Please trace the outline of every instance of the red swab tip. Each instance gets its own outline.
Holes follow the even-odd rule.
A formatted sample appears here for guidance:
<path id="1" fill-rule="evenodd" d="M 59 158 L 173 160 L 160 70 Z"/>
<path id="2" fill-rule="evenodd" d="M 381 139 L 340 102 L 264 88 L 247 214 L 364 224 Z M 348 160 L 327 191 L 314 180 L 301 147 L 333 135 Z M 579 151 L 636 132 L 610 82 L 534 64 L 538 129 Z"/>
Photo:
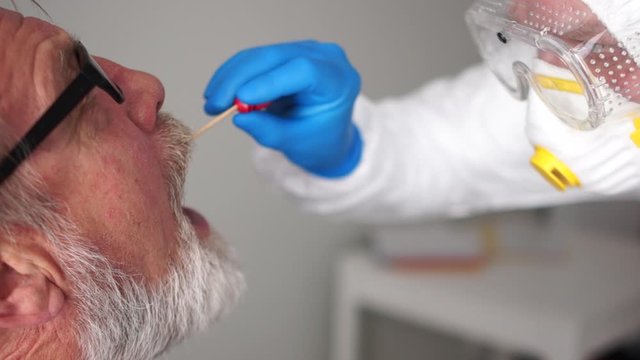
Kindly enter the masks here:
<path id="1" fill-rule="evenodd" d="M 237 98 L 234 100 L 234 104 L 236 107 L 238 112 L 241 113 L 245 113 L 262 110 L 267 108 L 267 107 L 271 105 L 271 102 L 263 103 L 264 104 L 251 105 L 244 103 Z"/>

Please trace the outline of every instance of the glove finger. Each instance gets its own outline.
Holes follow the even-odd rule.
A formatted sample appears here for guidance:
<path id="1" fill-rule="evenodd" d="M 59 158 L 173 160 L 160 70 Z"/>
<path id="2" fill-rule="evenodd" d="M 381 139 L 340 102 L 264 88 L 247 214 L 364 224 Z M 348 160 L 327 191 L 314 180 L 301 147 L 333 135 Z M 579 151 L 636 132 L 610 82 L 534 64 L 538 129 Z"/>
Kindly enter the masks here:
<path id="1" fill-rule="evenodd" d="M 263 146 L 273 149 L 280 150 L 288 137 L 289 129 L 288 130 L 289 122 L 266 112 L 253 112 L 251 113 L 239 114 L 234 117 L 233 121 L 236 126 L 249 134 L 257 142 Z"/>
<path id="2" fill-rule="evenodd" d="M 204 96 L 206 100 L 205 111 L 211 114 L 219 113 L 230 106 L 236 96 L 237 89 L 251 79 L 280 65 L 293 57 L 299 56 L 306 52 L 309 52 L 309 44 L 316 43 L 312 41 L 303 41 L 264 46 L 241 51 L 232 57 L 219 68 L 212 77 L 205 90 Z"/>
<path id="3" fill-rule="evenodd" d="M 238 97 L 243 101 L 249 103 L 261 103 L 275 100 L 282 97 L 296 94 L 305 91 L 309 89 L 318 82 L 318 76 L 319 72 L 312 60 L 302 57 L 297 57 L 288 61 L 282 65 L 256 77 L 240 87 L 238 90 Z"/>

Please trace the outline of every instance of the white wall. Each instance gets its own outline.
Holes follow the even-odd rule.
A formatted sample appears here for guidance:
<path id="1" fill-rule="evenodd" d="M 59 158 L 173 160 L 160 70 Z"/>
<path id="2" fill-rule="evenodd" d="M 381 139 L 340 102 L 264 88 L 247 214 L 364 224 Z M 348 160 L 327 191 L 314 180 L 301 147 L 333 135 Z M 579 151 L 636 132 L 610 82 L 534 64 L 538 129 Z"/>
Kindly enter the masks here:
<path id="1" fill-rule="evenodd" d="M 403 93 L 436 76 L 454 72 L 478 59 L 464 25 L 463 12 L 471 0 L 359 0 L 179 1 L 137 0 L 83 1 L 39 0 L 56 22 L 81 38 L 89 50 L 134 68 L 143 69 L 158 76 L 166 86 L 166 108 L 185 120 L 193 129 L 207 120 L 201 110 L 203 88 L 216 67 L 235 52 L 248 46 L 295 39 L 314 38 L 342 43 L 362 75 L 365 92 L 374 97 Z M 362 235 L 361 229 L 353 225 L 337 224 L 315 216 L 302 214 L 255 175 L 250 159 L 252 141 L 230 124 L 223 124 L 203 137 L 197 146 L 188 182 L 188 203 L 204 212 L 218 229 L 235 244 L 248 278 L 249 290 L 241 306 L 227 319 L 207 333 L 185 343 L 169 355 L 168 359 L 226 359 L 323 360 L 327 358 L 332 264 L 341 250 L 355 243 Z M 26 0 L 16 0 L 24 11 L 29 8 Z"/>

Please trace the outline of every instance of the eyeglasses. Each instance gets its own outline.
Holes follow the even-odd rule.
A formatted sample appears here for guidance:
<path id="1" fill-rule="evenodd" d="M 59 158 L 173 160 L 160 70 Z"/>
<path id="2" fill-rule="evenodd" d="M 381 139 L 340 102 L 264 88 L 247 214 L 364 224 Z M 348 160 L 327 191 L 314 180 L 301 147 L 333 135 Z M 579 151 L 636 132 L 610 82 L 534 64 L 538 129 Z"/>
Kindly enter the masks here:
<path id="1" fill-rule="evenodd" d="M 124 96 L 120 88 L 110 80 L 101 68 L 89 54 L 85 47 L 77 40 L 75 46 L 75 53 L 81 71 L 26 134 L 9 152 L 0 162 L 0 185 L 14 173 L 21 163 L 25 161 L 46 138 L 89 93 L 96 86 L 104 91 L 115 101 L 120 104 L 124 102 Z"/>

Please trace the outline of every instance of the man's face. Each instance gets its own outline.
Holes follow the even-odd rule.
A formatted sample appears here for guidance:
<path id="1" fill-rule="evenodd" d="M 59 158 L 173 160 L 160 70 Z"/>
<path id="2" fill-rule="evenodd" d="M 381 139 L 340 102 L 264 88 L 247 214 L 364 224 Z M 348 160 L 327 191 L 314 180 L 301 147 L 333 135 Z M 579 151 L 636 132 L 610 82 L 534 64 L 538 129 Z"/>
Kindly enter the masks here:
<path id="1" fill-rule="evenodd" d="M 545 27 L 553 28 L 557 25 L 564 24 L 560 30 L 564 33 L 560 37 L 577 41 L 585 41 L 591 39 L 594 35 L 607 30 L 592 12 L 589 7 L 580 0 L 514 0 L 511 4 L 509 11 L 512 18 L 517 21 L 524 24 L 529 24 L 541 30 Z"/>
<path id="2" fill-rule="evenodd" d="M 159 113 L 164 97 L 163 86 L 154 76 L 129 69 L 103 58 L 96 58 L 108 77 L 121 88 L 126 102 L 119 104 L 102 91 L 94 90 L 42 144 L 28 159 L 29 164 L 42 178 L 43 192 L 49 195 L 66 210 L 62 216 L 73 223 L 86 248 L 92 249 L 143 289 L 151 293 L 163 290 L 166 295 L 188 286 L 179 283 L 173 290 L 166 290 L 168 278 L 174 277 L 176 282 L 191 281 L 175 274 L 190 266 L 185 261 L 197 261 L 205 280 L 212 287 L 219 285 L 211 282 L 227 282 L 224 286 L 239 287 L 241 277 L 229 266 L 224 244 L 211 242 L 211 231 L 206 221 L 196 211 L 181 208 L 179 203 L 184 181 L 185 162 L 189 151 L 189 132 L 166 114 Z M 23 136 L 78 72 L 78 65 L 73 55 L 73 41 L 66 32 L 48 23 L 32 18 L 23 18 L 17 13 L 0 8 L 0 79 L 0 118 L 14 140 Z M 73 303 L 74 284 L 69 284 L 66 295 Z M 213 313 L 202 316 L 216 316 L 217 310 L 199 303 Z M 188 269 L 191 276 L 199 276 L 198 270 Z M 209 254 L 214 260 L 203 258 L 202 254 Z M 208 293 L 215 298 L 223 294 Z M 168 324 L 153 324 L 160 327 Z"/>
<path id="3" fill-rule="evenodd" d="M 147 74 L 126 68 L 102 58 L 95 58 L 107 74 L 124 92 L 126 100 L 121 106 L 101 91 L 94 91 L 74 114 L 48 138 L 30 160 L 34 167 L 43 177 L 49 193 L 68 205 L 69 213 L 76 223 L 83 224 L 87 236 L 96 240 L 96 246 L 110 258 L 126 266 L 126 271 L 139 273 L 153 281 L 160 280 L 178 246 L 175 240 L 177 225 L 168 197 L 169 187 L 163 176 L 163 151 L 168 144 L 160 143 L 158 136 L 158 113 L 164 98 L 163 87 L 157 79 Z M 73 40 L 62 30 L 42 21 L 32 18 L 22 19 L 15 13 L 3 11 L 0 26 L 0 40 L 3 45 L 0 78 L 12 80 L 2 82 L 0 93 L 10 95 L 1 101 L 1 114 L 17 137 L 22 136 L 62 91 L 79 70 L 72 53 Z"/>

